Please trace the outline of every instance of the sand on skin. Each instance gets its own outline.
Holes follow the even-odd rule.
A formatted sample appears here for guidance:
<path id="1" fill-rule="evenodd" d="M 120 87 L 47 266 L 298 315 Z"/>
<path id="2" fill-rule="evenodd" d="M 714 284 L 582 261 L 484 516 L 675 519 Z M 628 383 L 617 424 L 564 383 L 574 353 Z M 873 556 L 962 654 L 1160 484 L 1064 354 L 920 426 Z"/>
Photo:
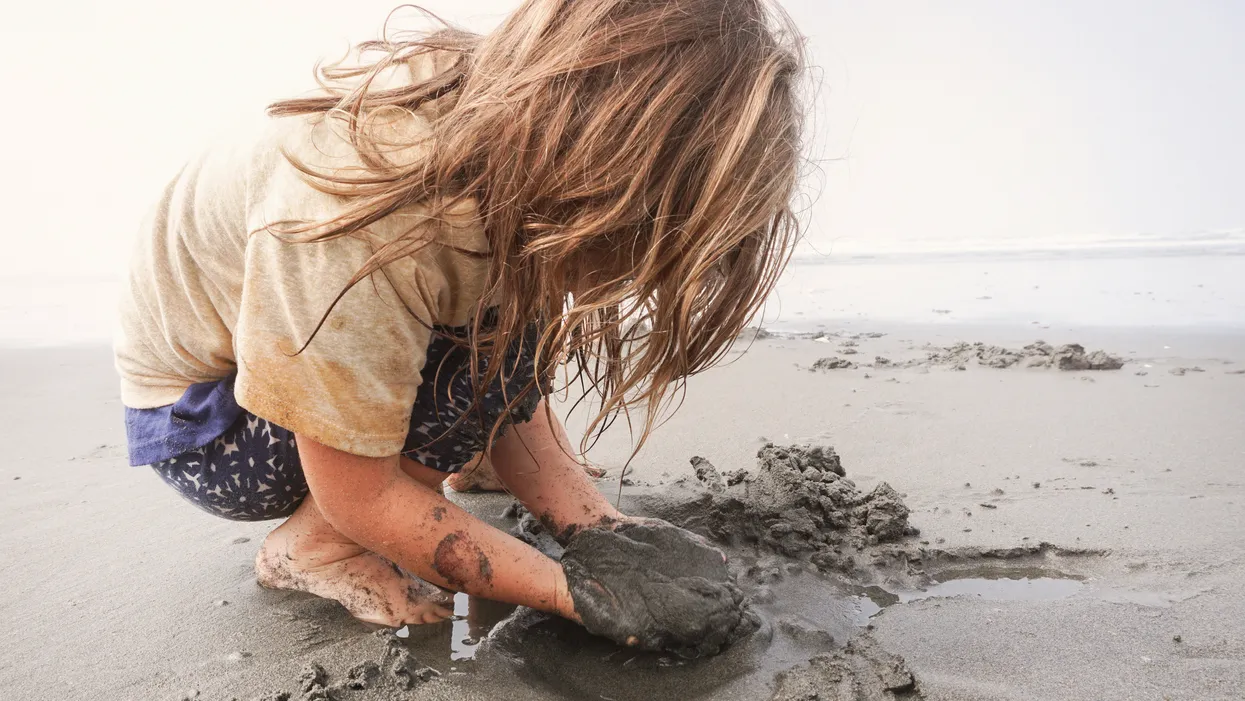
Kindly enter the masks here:
<path id="1" fill-rule="evenodd" d="M 1074 341 L 1124 354 L 1130 366 L 1083 381 L 1084 374 L 970 367 L 968 371 L 865 368 L 813 375 L 800 369 L 829 354 L 825 345 L 768 338 L 735 363 L 693 381 L 686 405 L 636 460 L 638 483 L 694 477 L 690 456 L 705 456 L 723 473 L 750 468 L 762 437 L 777 442 L 834 444 L 862 489 L 885 480 L 902 494 L 924 539 L 943 539 L 942 548 L 1008 548 L 1039 541 L 1111 551 L 1092 563 L 1053 563 L 1090 569 L 1085 593 L 1058 602 L 986 602 L 969 599 L 927 600 L 890 608 L 873 620 L 879 649 L 904 658 L 929 698 L 1006 699 L 1105 698 L 1238 698 L 1245 685 L 1245 634 L 1235 622 L 1245 619 L 1245 538 L 1240 527 L 1245 499 L 1238 458 L 1245 449 L 1245 393 L 1226 361 L 1245 362 L 1245 342 L 1225 336 L 1086 334 L 1056 338 L 1045 330 L 1048 341 Z M 250 569 L 254 546 L 273 524 L 236 524 L 212 519 L 183 504 L 145 470 L 124 467 L 119 410 L 107 350 L 8 351 L 0 368 L 8 395 L 0 411 L 8 429 L 0 475 L 0 547 L 6 558 L 0 695 L 15 698 L 172 698 L 193 687 L 205 698 L 249 698 L 296 681 L 309 659 L 350 661 L 377 656 L 375 638 L 329 602 L 256 589 Z M 978 340 L 1014 348 L 1034 340 L 1018 332 L 915 329 L 859 342 L 863 357 L 914 358 L 923 344 Z M 496 684 L 518 698 L 541 696 L 511 680 L 467 680 L 430 684 L 428 698 L 472 698 Z M 592 457 L 616 469 L 625 457 L 626 436 L 608 435 Z M 1207 370 L 1174 377 L 1164 368 L 1194 366 Z M 1133 374 L 1142 361 L 1154 366 L 1145 377 Z M 627 679 L 625 669 L 602 685 Z"/>

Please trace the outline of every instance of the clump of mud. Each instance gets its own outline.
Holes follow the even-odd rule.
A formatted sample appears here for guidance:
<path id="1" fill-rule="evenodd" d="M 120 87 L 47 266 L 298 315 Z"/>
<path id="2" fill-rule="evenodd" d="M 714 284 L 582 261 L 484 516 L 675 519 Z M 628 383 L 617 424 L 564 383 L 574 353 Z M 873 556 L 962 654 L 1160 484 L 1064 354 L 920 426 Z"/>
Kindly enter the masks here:
<path id="1" fill-rule="evenodd" d="M 529 512 L 519 501 L 515 500 L 499 515 L 504 519 L 511 518 L 517 519 L 516 525 L 511 529 L 510 534 L 535 548 L 548 557 L 560 561 L 564 551 L 564 547 L 536 516 Z"/>
<path id="2" fill-rule="evenodd" d="M 947 347 L 927 347 L 928 355 L 926 359 L 911 361 L 906 364 L 914 366 L 934 365 L 951 366 L 962 370 L 966 364 L 974 361 L 981 366 L 1004 369 L 1019 365 L 1026 367 L 1048 367 L 1066 371 L 1103 370 L 1118 370 L 1126 363 L 1123 359 L 1100 350 L 1088 352 L 1079 344 L 1067 344 L 1056 347 L 1039 340 L 1020 349 L 1013 349 L 978 342 L 974 343 L 960 342 Z"/>
<path id="3" fill-rule="evenodd" d="M 861 575 L 862 567 L 920 560 L 920 551 L 906 540 L 920 532 L 908 522 L 909 511 L 898 493 L 885 482 L 864 493 L 848 477 L 834 448 L 818 446 L 778 446 L 767 443 L 757 454 L 757 471 L 745 478 L 724 480 L 708 462 L 700 458 L 696 465 L 697 476 L 709 489 L 680 489 L 638 497 L 643 511 L 728 545 L 753 545 L 771 553 L 807 562 L 822 572 Z"/>
<path id="4" fill-rule="evenodd" d="M 775 334 L 762 327 L 754 327 L 750 326 L 742 329 L 736 338 L 740 340 L 762 340 L 774 338 Z"/>
<path id="5" fill-rule="evenodd" d="M 1122 368 L 1124 364 L 1123 359 L 1100 350 L 1087 353 L 1080 344 L 1068 344 L 1059 347 L 1049 354 L 1049 365 L 1060 370 L 1116 370 Z M 1046 343 L 1041 345 L 1044 350 L 1049 347 Z"/>
<path id="6" fill-rule="evenodd" d="M 837 357 L 826 357 L 818 360 L 811 366 L 810 371 L 826 371 L 840 369 L 853 369 L 857 367 L 856 364 L 845 359 Z"/>
<path id="7" fill-rule="evenodd" d="M 775 679 L 777 688 L 770 701 L 892 701 L 902 699 L 923 699 L 916 681 L 902 658 L 883 650 L 870 635 L 862 634 L 847 642 L 845 646 L 831 654 L 818 655 L 811 658 L 806 666 L 801 665 L 781 673 Z"/>
<path id="8" fill-rule="evenodd" d="M 712 491 L 720 492 L 728 487 L 737 485 L 749 477 L 747 471 L 741 469 L 723 476 L 717 470 L 707 459 L 695 455 L 690 461 L 698 480 Z"/>
<path id="9" fill-rule="evenodd" d="M 347 698 L 351 699 L 396 698 L 400 692 L 409 691 L 439 676 L 441 672 L 420 664 L 391 630 L 382 630 L 374 634 L 383 646 L 378 659 L 362 661 L 350 667 L 341 679 L 333 680 L 321 664 L 313 662 L 304 667 L 299 679 L 297 695 L 288 691 L 275 691 L 260 697 L 259 701 L 338 701 Z"/>

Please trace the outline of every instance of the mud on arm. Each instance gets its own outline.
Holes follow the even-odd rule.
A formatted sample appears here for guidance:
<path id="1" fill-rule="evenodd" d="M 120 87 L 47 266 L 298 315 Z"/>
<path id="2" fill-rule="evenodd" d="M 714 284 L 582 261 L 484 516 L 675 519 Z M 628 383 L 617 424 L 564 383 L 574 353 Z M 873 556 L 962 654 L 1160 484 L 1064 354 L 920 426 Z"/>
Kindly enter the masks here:
<path id="1" fill-rule="evenodd" d="M 531 421 L 518 424 L 496 441 L 491 450 L 490 457 L 496 473 L 506 488 L 563 544 L 579 531 L 596 526 L 611 526 L 626 519 L 597 489 L 575 457 L 562 423 L 547 408 L 543 399 L 538 405 Z"/>
<path id="2" fill-rule="evenodd" d="M 522 605 L 576 620 L 562 568 L 531 547 L 476 518 L 402 470 L 397 457 L 371 458 L 348 454 L 299 435 L 297 445 L 311 493 L 330 524 L 342 534 L 426 580 L 448 588 L 497 601 Z"/>

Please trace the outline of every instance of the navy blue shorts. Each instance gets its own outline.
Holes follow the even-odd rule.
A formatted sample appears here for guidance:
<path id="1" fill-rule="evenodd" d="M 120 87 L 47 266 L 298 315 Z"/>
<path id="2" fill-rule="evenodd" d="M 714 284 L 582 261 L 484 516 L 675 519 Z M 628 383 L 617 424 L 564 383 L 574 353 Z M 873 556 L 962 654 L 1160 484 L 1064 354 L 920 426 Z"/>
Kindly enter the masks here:
<path id="1" fill-rule="evenodd" d="M 505 360 L 505 371 L 487 389 L 476 405 L 469 368 L 470 350 L 437 333 L 430 342 L 421 385 L 412 412 L 410 427 L 402 454 L 426 466 L 449 474 L 458 471 L 484 449 L 491 430 L 504 414 L 498 436 L 511 424 L 530 421 L 542 396 L 543 382 L 531 390 L 535 367 L 531 353 L 536 338 L 533 326 L 520 343 L 510 344 Z M 289 517 L 308 492 L 293 432 L 237 407 L 237 418 L 212 440 L 164 459 L 142 461 L 134 464 L 150 464 L 159 476 L 188 500 L 209 513 L 232 520 L 255 521 Z M 212 416 L 219 424 L 220 408 L 202 405 L 232 401 L 232 378 L 220 381 L 221 387 L 199 388 L 203 401 L 179 413 L 177 404 L 161 410 L 175 424 L 197 416 Z M 145 422 L 151 423 L 152 415 L 141 418 L 126 416 L 132 445 Z M 512 401 L 527 389 L 521 400 L 507 410 L 507 399 Z M 462 337 L 464 329 L 438 329 Z M 482 351 L 480 365 L 488 365 Z"/>

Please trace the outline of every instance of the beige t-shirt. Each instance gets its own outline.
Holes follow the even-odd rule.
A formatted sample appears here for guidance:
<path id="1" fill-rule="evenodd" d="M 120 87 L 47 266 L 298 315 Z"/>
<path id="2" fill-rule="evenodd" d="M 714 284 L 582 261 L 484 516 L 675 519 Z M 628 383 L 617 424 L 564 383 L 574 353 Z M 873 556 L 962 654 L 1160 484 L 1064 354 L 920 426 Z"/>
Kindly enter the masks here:
<path id="1" fill-rule="evenodd" d="M 371 226 L 365 238 L 347 237 L 316 243 L 285 243 L 264 229 L 277 222 L 325 220 L 340 212 L 345 200 L 313 189 L 281 152 L 282 146 L 316 168 L 359 167 L 360 159 L 334 122 L 310 117 L 273 119 L 261 135 L 214 148 L 191 163 L 172 181 L 140 230 L 121 304 L 121 330 L 115 344 L 116 365 L 122 378 L 122 401 L 127 408 L 152 408 L 175 403 L 189 385 L 236 375 L 236 401 L 250 412 L 314 440 L 353 454 L 380 457 L 401 452 L 431 333 L 411 312 L 430 324 L 461 325 L 468 323 L 485 286 L 488 259 L 451 250 L 450 246 L 483 253 L 489 249 L 473 203 L 462 203 L 437 221 L 424 220 L 425 206 L 410 207 Z M 338 303 L 308 347 L 297 354 L 335 298 L 376 248 L 414 225 L 424 226 L 436 242 L 394 263 L 353 287 Z M 428 128 L 424 117 L 405 113 L 388 124 L 393 136 L 415 145 Z M 418 157 L 418 145 L 402 156 Z"/>

